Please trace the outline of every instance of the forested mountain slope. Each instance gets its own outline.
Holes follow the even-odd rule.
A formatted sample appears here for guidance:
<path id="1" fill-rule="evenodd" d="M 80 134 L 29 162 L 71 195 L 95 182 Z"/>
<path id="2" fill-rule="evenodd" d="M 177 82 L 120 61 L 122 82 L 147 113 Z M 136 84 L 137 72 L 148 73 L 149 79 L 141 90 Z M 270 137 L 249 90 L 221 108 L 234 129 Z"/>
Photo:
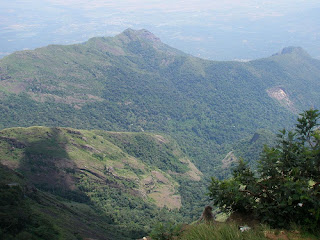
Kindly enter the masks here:
<path id="1" fill-rule="evenodd" d="M 145 30 L 136 31 L 129 29 L 112 38 L 93 38 L 82 44 L 64 46 L 52 45 L 32 51 L 17 52 L 0 60 L 0 112 L 0 128 L 38 125 L 71 127 L 85 129 L 100 129 L 116 131 L 142 131 L 166 133 L 174 137 L 202 172 L 213 174 L 224 157 L 231 149 L 233 144 L 245 137 L 250 137 L 258 129 L 279 129 L 293 123 L 297 113 L 312 106 L 319 107 L 320 97 L 320 61 L 313 59 L 300 48 L 290 47 L 271 57 L 249 62 L 219 62 L 204 60 L 185 54 L 162 43 L 156 36 Z"/>
<path id="2" fill-rule="evenodd" d="M 1 196 L 0 207 L 1 214 L 0 218 L 0 236 L 10 240 L 9 235 L 24 234 L 31 234 L 28 239 L 136 239 L 146 235 L 157 221 L 167 221 L 171 219 L 188 222 L 201 211 L 197 206 L 202 196 L 195 193 L 205 187 L 200 181 L 201 173 L 181 151 L 179 146 L 171 138 L 159 135 L 143 133 L 128 133 L 79 130 L 68 128 L 31 127 L 29 128 L 11 128 L 0 131 L 0 192 Z"/>

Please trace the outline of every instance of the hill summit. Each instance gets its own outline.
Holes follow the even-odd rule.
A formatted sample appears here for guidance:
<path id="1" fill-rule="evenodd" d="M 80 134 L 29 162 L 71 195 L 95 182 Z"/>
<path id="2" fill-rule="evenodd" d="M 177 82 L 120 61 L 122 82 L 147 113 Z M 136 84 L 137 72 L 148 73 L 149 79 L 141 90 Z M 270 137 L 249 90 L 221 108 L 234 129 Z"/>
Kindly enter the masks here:
<path id="1" fill-rule="evenodd" d="M 279 55 L 295 55 L 303 57 L 311 58 L 311 57 L 302 47 L 298 47 L 290 46 L 291 47 L 286 47 L 282 49 L 282 50 L 275 54 L 274 55 L 274 56 Z"/>
<path id="2" fill-rule="evenodd" d="M 126 37 L 132 41 L 137 40 L 146 40 L 156 43 L 158 43 L 162 41 L 156 36 L 152 33 L 147 30 L 143 29 L 139 30 L 134 30 L 130 28 L 127 29 L 122 32 L 122 33 L 117 36 L 119 38 Z"/>

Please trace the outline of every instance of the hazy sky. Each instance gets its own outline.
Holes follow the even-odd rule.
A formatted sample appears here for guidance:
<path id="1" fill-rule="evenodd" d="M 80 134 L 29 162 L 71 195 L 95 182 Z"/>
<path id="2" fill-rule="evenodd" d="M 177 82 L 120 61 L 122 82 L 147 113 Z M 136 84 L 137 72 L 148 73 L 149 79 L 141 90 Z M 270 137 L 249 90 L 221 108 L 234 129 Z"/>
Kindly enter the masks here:
<path id="1" fill-rule="evenodd" d="M 43 46 L 52 43 L 72 43 L 84 41 L 93 36 L 112 36 L 130 27 L 135 29 L 146 28 L 153 32 L 166 42 L 185 51 L 190 49 L 189 53 L 210 58 L 221 58 L 225 53 L 226 59 L 242 57 L 248 53 L 249 58 L 261 56 L 281 47 L 289 45 L 299 45 L 312 49 L 316 49 L 320 38 L 320 15 L 315 11 L 320 10 L 320 0 L 202 0 L 119 0 L 115 1 L 95 0 L 0 0 L 0 57 L 12 51 Z M 320 56 L 320 48 L 319 46 L 315 56 Z M 228 56 L 227 49 L 233 49 Z M 235 42 L 229 42 L 232 37 Z M 237 55 L 238 50 L 243 52 Z"/>
<path id="2" fill-rule="evenodd" d="M 176 0 L 119 0 L 115 1 L 97 0 L 0 0 L 0 7 L 9 3 L 14 7 L 15 5 L 26 6 L 25 11 L 31 12 L 42 9 L 46 7 L 58 6 L 61 7 L 63 6 L 68 7 L 63 11 L 67 11 L 71 9 L 79 9 L 87 11 L 94 11 L 102 9 L 114 10 L 115 12 L 149 11 L 152 10 L 166 12 L 190 12 L 203 11 L 228 12 L 235 17 L 241 15 L 250 17 L 254 16 L 258 17 L 269 16 L 277 16 L 286 14 L 289 12 L 318 7 L 320 6 L 319 0 L 269 0 L 265 1 L 253 0 Z"/>
<path id="3" fill-rule="evenodd" d="M 253 7 L 255 8 L 260 7 L 277 8 L 279 7 L 286 8 L 289 6 L 293 6 L 298 7 L 303 6 L 308 7 L 318 5 L 320 3 L 316 0 L 269 0 L 265 1 L 253 0 L 181 0 L 177 1 L 171 0 L 119 0 L 115 1 L 95 0 L 43 0 L 46 2 L 50 2 L 55 4 L 64 5 L 71 5 L 75 6 L 88 7 L 88 8 L 105 6 L 116 8 L 120 8 L 124 11 L 123 6 L 130 10 L 143 9 L 149 9 L 154 8 L 166 10 L 177 10 L 181 9 L 198 10 L 216 9 L 218 8 L 222 9 L 237 8 L 249 8 Z M 33 0 L 25 0 L 19 2 L 36 2 Z"/>

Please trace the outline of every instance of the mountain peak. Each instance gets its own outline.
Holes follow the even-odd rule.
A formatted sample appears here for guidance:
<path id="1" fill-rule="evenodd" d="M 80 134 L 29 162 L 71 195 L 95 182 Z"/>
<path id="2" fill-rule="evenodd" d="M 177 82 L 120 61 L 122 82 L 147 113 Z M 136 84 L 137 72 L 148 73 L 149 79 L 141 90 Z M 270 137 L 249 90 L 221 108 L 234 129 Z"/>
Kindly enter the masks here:
<path id="1" fill-rule="evenodd" d="M 126 39 L 130 41 L 141 40 L 150 41 L 156 43 L 160 43 L 161 41 L 159 38 L 149 31 L 145 29 L 137 30 L 133 30 L 135 29 L 128 28 L 120 34 L 119 33 L 118 37 Z"/>
<path id="2" fill-rule="evenodd" d="M 282 50 L 272 56 L 283 55 L 295 55 L 299 56 L 310 57 L 310 55 L 302 48 L 301 47 L 289 46 L 290 47 L 286 47 L 282 49 Z"/>

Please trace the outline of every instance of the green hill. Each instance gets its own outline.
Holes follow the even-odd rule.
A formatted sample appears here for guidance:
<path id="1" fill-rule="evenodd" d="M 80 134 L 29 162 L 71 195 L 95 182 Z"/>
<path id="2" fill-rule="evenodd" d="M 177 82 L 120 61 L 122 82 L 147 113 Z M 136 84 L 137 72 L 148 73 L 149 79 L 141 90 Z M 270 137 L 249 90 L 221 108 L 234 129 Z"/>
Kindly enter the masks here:
<path id="1" fill-rule="evenodd" d="M 312 58 L 300 48 L 290 47 L 271 57 L 249 62 L 216 62 L 204 60 L 185 54 L 164 44 L 156 37 L 146 30 L 136 31 L 129 29 L 112 38 L 94 38 L 82 44 L 66 46 L 53 45 L 32 51 L 18 52 L 6 57 L 0 61 L 1 94 L 0 109 L 1 114 L 0 127 L 4 128 L 8 127 L 40 125 L 73 127 L 84 129 L 100 129 L 118 131 L 139 131 L 160 132 L 169 134 L 175 138 L 201 171 L 210 174 L 217 169 L 225 155 L 232 150 L 231 146 L 243 138 L 251 137 L 257 129 L 279 129 L 292 123 L 297 113 L 311 106 L 318 107 L 318 97 L 320 65 L 319 61 Z"/>
<path id="2" fill-rule="evenodd" d="M 29 184 L 23 175 L 8 168 L 0 163 L 0 173 L 1 177 L 0 184 L 0 231 L 0 235 L 1 239 L 30 239 L 34 240 L 47 239 L 83 239 L 83 237 L 91 237 L 95 239 L 129 239 L 122 232 L 123 228 L 114 225 L 108 216 L 100 213 L 95 209 L 93 205 L 89 205 L 84 202 L 66 200 L 49 192 L 40 190 Z"/>
<path id="3" fill-rule="evenodd" d="M 7 201 L 1 201 L 1 212 L 11 216 L 6 222 L 6 215 L 1 215 L 1 228 L 4 233 L 15 235 L 16 233 L 37 235 L 37 223 L 29 225 L 26 219 L 34 217 L 36 221 L 48 220 L 47 233 L 52 234 L 58 239 L 78 239 L 75 237 L 105 239 L 132 239 L 141 237 L 150 231 L 150 227 L 158 221 L 163 221 L 171 219 L 188 221 L 192 221 L 192 209 L 188 206 L 193 205 L 193 211 L 200 211 L 193 201 L 200 202 L 196 197 L 190 198 L 190 187 L 202 188 L 203 183 L 199 182 L 202 175 L 190 161 L 171 138 L 160 135 L 144 133 L 127 133 L 79 130 L 68 128 L 29 127 L 31 128 L 13 128 L 2 130 L 0 136 L 1 190 L 1 198 L 5 199 L 6 193 L 11 193 Z M 16 227 L 14 223 L 20 218 L 19 213 L 13 214 L 8 209 L 19 211 L 18 207 L 13 204 L 9 199 L 21 194 L 26 196 L 17 203 L 26 213 L 25 219 L 19 220 L 25 223 Z M 38 234 L 39 239 L 50 239 L 44 236 Z M 10 188 L 10 184 L 18 187 L 14 189 Z"/>
<path id="4" fill-rule="evenodd" d="M 271 57 L 249 62 L 219 62 L 204 60 L 185 54 L 162 43 L 156 36 L 145 30 L 136 31 L 129 29 L 114 37 L 93 38 L 82 44 L 65 46 L 53 45 L 31 51 L 16 52 L 0 60 L 0 128 L 40 125 L 72 127 L 82 129 L 96 129 L 137 132 L 142 131 L 166 133 L 175 138 L 199 169 L 206 174 L 211 174 L 216 171 L 225 155 L 232 150 L 230 146 L 244 138 L 252 136 L 257 129 L 279 129 L 293 123 L 297 113 L 311 106 L 318 107 L 320 101 L 319 92 L 320 61 L 313 59 L 300 48 L 290 47 Z"/>

